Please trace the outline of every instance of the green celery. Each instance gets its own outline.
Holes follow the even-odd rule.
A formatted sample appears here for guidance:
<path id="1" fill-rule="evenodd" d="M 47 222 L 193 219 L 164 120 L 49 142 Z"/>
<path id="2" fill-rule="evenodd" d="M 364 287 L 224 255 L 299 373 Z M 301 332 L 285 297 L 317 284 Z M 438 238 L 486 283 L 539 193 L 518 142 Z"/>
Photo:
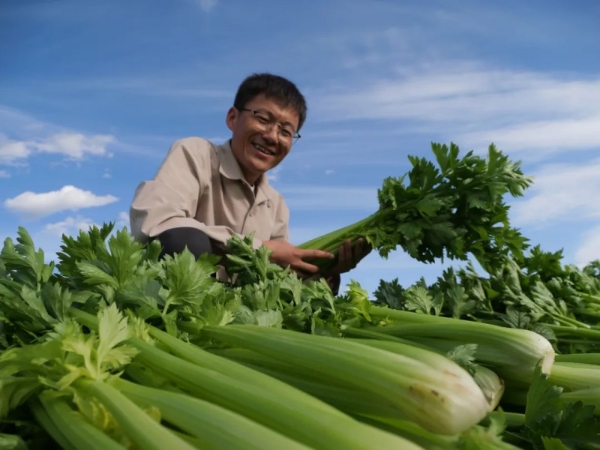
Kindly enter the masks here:
<path id="1" fill-rule="evenodd" d="M 348 414 L 367 414 L 388 417 L 397 417 L 398 413 L 396 408 L 388 403 L 385 395 L 379 396 L 329 378 L 325 376 L 320 376 L 307 369 L 285 363 L 249 350 L 237 348 L 214 350 L 216 354 L 240 363 L 246 366 L 297 388 L 323 401 Z"/>
<path id="2" fill-rule="evenodd" d="M 576 402 L 580 401 L 587 405 L 594 405 L 596 408 L 594 414 L 600 415 L 600 386 L 592 387 L 574 390 L 569 392 L 565 392 L 561 393 L 560 399 L 565 402 Z"/>
<path id="3" fill-rule="evenodd" d="M 209 338 L 255 351 L 300 367 L 310 367 L 314 372 L 354 386 L 377 395 L 387 395 L 390 403 L 397 408 L 399 417 L 410 418 L 429 430 L 443 434 L 454 434 L 465 430 L 483 418 L 487 410 L 487 402 L 480 389 L 469 374 L 453 362 L 436 353 L 414 348 L 406 351 L 412 356 L 418 354 L 418 359 L 368 347 L 358 343 L 336 338 L 304 334 L 273 328 L 237 325 L 231 325 L 226 327 L 205 327 L 202 332 Z"/>
<path id="4" fill-rule="evenodd" d="M 510 228 L 508 222 L 508 207 L 503 201 L 503 195 L 520 196 L 531 183 L 531 178 L 523 176 L 518 163 L 512 163 L 493 144 L 489 146 L 487 160 L 470 152 L 459 159 L 459 147 L 453 143 L 449 146 L 432 143 L 432 148 L 438 167 L 426 159 L 408 156 L 413 168 L 400 178 L 387 177 L 376 195 L 380 206 L 373 214 L 357 222 L 303 243 L 298 247 L 320 249 L 335 253 L 345 241 L 364 237 L 384 258 L 399 245 L 411 256 L 422 262 L 434 262 L 436 258 L 466 259 L 469 251 L 485 266 L 490 265 L 500 248 L 508 248 L 520 255 L 525 241 L 518 231 Z M 317 260 L 316 264 L 324 270 L 335 264 L 330 260 Z"/>
<path id="5" fill-rule="evenodd" d="M 477 344 L 476 361 L 493 368 L 506 382 L 510 381 L 520 385 L 530 383 L 535 368 L 539 362 L 543 373 L 550 373 L 554 360 L 555 352 L 550 342 L 540 335 L 527 330 L 508 328 L 482 323 L 391 309 L 372 305 L 368 313 L 375 319 L 379 318 L 391 321 L 391 325 L 372 327 L 374 331 L 410 340 L 446 352 L 460 344 Z"/>
<path id="6" fill-rule="evenodd" d="M 328 450 L 332 448 L 357 449 L 371 449 L 420 448 L 381 431 L 361 424 L 325 403 L 275 379 L 223 358 L 219 367 L 229 367 L 229 373 L 217 372 L 164 352 L 137 338 L 128 341 L 140 351 L 135 360 L 149 367 L 154 371 L 169 378 L 191 394 L 241 414 L 297 441 L 317 449 Z M 189 358 L 197 359 L 207 358 L 203 365 L 220 357 L 203 351 L 199 348 L 173 338 L 169 346 L 187 354 Z M 255 384 L 250 381 L 260 379 L 261 384 Z M 244 377 L 254 371 L 250 379 Z"/>
<path id="7" fill-rule="evenodd" d="M 162 450 L 166 449 L 175 450 L 191 450 L 196 449 L 180 438 L 156 421 L 119 391 L 107 383 L 99 381 L 77 380 L 74 387 L 86 393 L 95 397 L 103 404 L 121 426 L 122 430 L 127 434 L 129 438 L 145 450 Z"/>
<path id="8" fill-rule="evenodd" d="M 115 387 L 132 400 L 144 408 L 154 406 L 160 410 L 161 416 L 165 421 L 190 435 L 195 437 L 201 448 L 224 449 L 232 450 L 236 449 L 277 450 L 283 449 L 296 450 L 308 449 L 309 448 L 284 436 L 243 416 L 216 405 L 190 396 L 142 386 L 117 378 L 112 382 Z"/>
<path id="9" fill-rule="evenodd" d="M 85 419 L 83 415 L 68 404 L 64 397 L 59 397 L 54 393 L 46 393 L 50 395 L 41 394 L 38 398 L 49 418 L 53 421 L 60 432 L 74 449 L 82 449 L 91 447 L 95 450 L 123 450 L 126 448 L 118 443 Z"/>
<path id="10" fill-rule="evenodd" d="M 489 411 L 494 411 L 500 402 L 505 391 L 505 385 L 503 381 L 495 372 L 488 368 L 480 365 L 476 365 L 473 377 L 475 381 L 482 390 L 489 404 Z"/>
<path id="11" fill-rule="evenodd" d="M 571 390 L 575 390 L 596 387 L 600 387 L 600 365 L 580 363 L 562 362 L 556 362 L 549 377 L 550 382 L 558 386 Z"/>
<path id="12" fill-rule="evenodd" d="M 557 362 L 567 362 L 589 364 L 593 364 L 600 365 L 600 353 L 576 353 L 574 354 L 557 354 L 555 358 Z"/>
<path id="13" fill-rule="evenodd" d="M 58 426 L 55 420 L 56 418 L 49 415 L 37 396 L 34 396 L 28 402 L 29 409 L 37 422 L 56 443 L 58 443 L 63 450 L 80 450 L 66 437 L 62 428 Z"/>

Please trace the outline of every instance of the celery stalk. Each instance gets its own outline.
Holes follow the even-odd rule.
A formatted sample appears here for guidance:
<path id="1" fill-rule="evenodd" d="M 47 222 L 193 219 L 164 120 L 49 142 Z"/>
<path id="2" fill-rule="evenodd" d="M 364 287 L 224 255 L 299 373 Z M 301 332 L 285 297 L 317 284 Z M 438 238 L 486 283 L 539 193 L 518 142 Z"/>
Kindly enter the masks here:
<path id="1" fill-rule="evenodd" d="M 473 376 L 474 380 L 480 388 L 488 403 L 488 411 L 493 411 L 497 406 L 504 392 L 504 383 L 496 373 L 489 369 L 478 365 Z M 428 347 L 419 344 L 411 345 L 410 341 L 401 341 L 373 339 L 352 339 L 347 340 L 394 353 L 400 355 L 410 356 L 416 359 L 423 358 L 435 350 L 428 350 Z"/>
<path id="2" fill-rule="evenodd" d="M 588 364 L 593 364 L 600 365 L 600 353 L 577 353 L 575 354 L 557 354 L 555 358 L 557 362 L 568 362 Z"/>
<path id="3" fill-rule="evenodd" d="M 343 384 L 324 376 L 319 376 L 304 370 L 298 371 L 298 366 L 286 365 L 274 359 L 248 350 L 236 348 L 232 349 L 220 350 L 216 353 L 239 363 L 295 387 L 327 403 L 344 412 L 352 415 L 361 414 L 367 414 L 388 417 L 397 417 L 398 413 L 396 408 L 388 404 L 386 396 L 376 396 L 369 392 Z"/>
<path id="4" fill-rule="evenodd" d="M 574 390 L 596 387 L 600 387 L 600 365 L 579 363 L 563 362 L 556 362 L 553 367 L 552 372 L 549 377 L 549 381 L 553 384 L 567 389 Z"/>
<path id="5" fill-rule="evenodd" d="M 368 347 L 358 343 L 335 338 L 305 334 L 273 328 L 238 325 L 230 325 L 226 327 L 205 327 L 202 332 L 209 338 L 255 351 L 300 367 L 310 367 L 314 372 L 352 385 L 376 395 L 386 395 L 392 405 L 397 408 L 399 417 L 415 421 L 428 430 L 442 434 L 456 434 L 474 425 L 486 415 L 487 402 L 480 389 L 469 374 L 457 365 L 441 355 L 408 346 L 407 353 L 413 356 L 418 354 L 418 359 Z"/>
<path id="6" fill-rule="evenodd" d="M 415 449 L 419 447 L 388 433 L 362 424 L 323 402 L 275 379 L 228 360 L 209 353 L 191 344 L 186 343 L 155 328 L 151 328 L 150 333 L 179 357 L 172 355 L 151 345 L 139 338 L 130 338 L 126 342 L 139 350 L 134 361 L 149 368 L 158 374 L 165 377 L 190 394 L 241 414 L 295 440 L 318 450 L 328 450 L 334 448 L 343 448 L 347 450 L 394 449 L 398 448 Z M 79 310 L 72 311 L 80 322 L 93 329 L 98 327 L 98 319 L 92 315 Z"/>
<path id="7" fill-rule="evenodd" d="M 175 435 L 166 428 L 155 421 L 145 412 L 115 388 L 104 382 L 84 380 L 75 381 L 75 387 L 97 398 L 121 425 L 124 432 L 144 450 L 162 450 L 166 449 L 173 450 L 191 450 L 196 449 Z"/>
<path id="8" fill-rule="evenodd" d="M 481 389 L 485 396 L 488 402 L 490 412 L 496 409 L 501 400 L 505 390 L 505 385 L 502 379 L 492 370 L 483 366 L 477 365 L 473 377 L 475 381 Z"/>
<path id="9" fill-rule="evenodd" d="M 321 401 L 275 379 L 255 371 L 255 379 L 260 377 L 262 384 L 253 384 L 243 377 L 252 370 L 234 362 L 222 358 L 221 366 L 227 365 L 230 370 L 228 375 L 201 366 L 164 352 L 139 339 L 135 338 L 127 341 L 140 350 L 136 360 L 151 368 L 156 372 L 168 377 L 191 394 L 241 414 L 297 441 L 317 449 L 328 450 L 333 448 L 356 449 L 394 449 L 398 448 L 415 449 L 421 448 L 385 432 L 361 424 Z M 176 347 L 181 351 L 185 347 L 189 347 L 191 353 L 208 354 L 213 360 L 218 357 L 174 338 L 170 345 Z M 282 395 L 285 386 L 285 391 L 290 395 Z"/>
<path id="10" fill-rule="evenodd" d="M 477 361 L 494 369 L 506 382 L 510 381 L 527 385 L 531 381 L 534 370 L 539 361 L 542 373 L 547 374 L 551 371 L 555 353 L 550 342 L 540 335 L 527 330 L 508 328 L 482 323 L 397 310 L 372 305 L 369 312 L 372 317 L 389 319 L 394 323 L 388 326 L 374 327 L 375 331 L 410 340 L 443 351 L 448 351 L 457 345 L 472 343 L 477 344 L 476 359 Z"/>
<path id="11" fill-rule="evenodd" d="M 231 411 L 208 402 L 200 400 L 190 396 L 142 386 L 118 378 L 113 381 L 113 385 L 133 401 L 143 407 L 155 406 L 160 410 L 162 419 L 195 438 L 202 449 L 252 450 L 283 449 L 300 450 L 309 448 Z"/>
<path id="12" fill-rule="evenodd" d="M 124 447 L 87 421 L 78 411 L 71 407 L 63 397 L 50 396 L 42 393 L 39 397 L 39 400 L 49 417 L 54 423 L 66 440 L 68 440 L 71 446 L 76 449 L 91 448 L 95 450 L 124 450 Z M 59 445 L 63 445 L 59 440 Z"/>
<path id="13" fill-rule="evenodd" d="M 28 401 L 28 405 L 31 412 L 36 421 L 55 442 L 58 443 L 63 450 L 79 450 L 65 435 L 63 431 L 56 423 L 54 419 L 50 416 L 41 403 L 38 397 L 33 397 Z"/>

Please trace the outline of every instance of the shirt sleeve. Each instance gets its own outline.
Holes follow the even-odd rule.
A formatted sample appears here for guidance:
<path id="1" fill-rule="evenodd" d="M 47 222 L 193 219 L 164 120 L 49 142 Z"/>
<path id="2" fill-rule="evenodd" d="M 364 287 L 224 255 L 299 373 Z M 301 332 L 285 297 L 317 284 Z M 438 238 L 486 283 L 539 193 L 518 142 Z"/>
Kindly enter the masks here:
<path id="1" fill-rule="evenodd" d="M 169 229 L 184 227 L 190 227 L 198 229 L 204 232 L 213 240 L 224 244 L 235 232 L 230 228 L 225 226 L 209 226 L 195 219 L 198 202 L 211 179 L 211 170 L 210 155 L 213 150 L 210 143 L 204 139 L 190 138 L 175 142 L 153 180 L 142 182 L 136 190 L 130 210 L 130 217 L 131 229 L 134 238 L 143 242 L 160 234 Z"/>

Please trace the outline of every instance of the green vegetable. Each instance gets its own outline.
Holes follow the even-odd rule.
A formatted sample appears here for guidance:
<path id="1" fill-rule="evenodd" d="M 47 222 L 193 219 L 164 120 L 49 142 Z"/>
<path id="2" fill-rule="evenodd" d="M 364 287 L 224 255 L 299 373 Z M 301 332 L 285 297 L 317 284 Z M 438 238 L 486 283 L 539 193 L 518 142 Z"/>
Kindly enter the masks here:
<path id="1" fill-rule="evenodd" d="M 600 365 L 580 363 L 562 362 L 557 362 L 553 365 L 552 372 L 549 377 L 549 381 L 556 385 L 567 389 L 574 390 L 595 387 L 600 387 Z"/>
<path id="2" fill-rule="evenodd" d="M 205 335 L 214 340 L 254 351 L 302 368 L 322 377 L 327 377 L 334 384 L 338 381 L 377 396 L 385 396 L 390 404 L 397 408 L 399 418 L 407 418 L 434 432 L 451 435 L 461 432 L 480 421 L 486 414 L 488 406 L 482 392 L 469 374 L 443 356 L 406 345 L 395 343 L 399 354 L 368 347 L 359 343 L 327 337 L 312 336 L 271 328 L 233 325 L 226 327 L 207 327 L 202 330 Z"/>
<path id="3" fill-rule="evenodd" d="M 91 448 L 101 450 L 122 450 L 126 448 L 112 439 L 85 419 L 81 413 L 69 405 L 65 398 L 58 396 L 54 393 L 46 392 L 31 402 L 31 408 L 39 414 L 45 414 L 46 421 L 52 421 L 55 425 L 55 427 L 50 426 L 54 439 L 58 441 L 63 447 L 76 449 Z M 62 439 L 62 435 L 68 437 Z M 44 412 L 39 411 L 42 407 Z"/>
<path id="4" fill-rule="evenodd" d="M 493 266 L 506 249 L 520 255 L 525 241 L 518 231 L 510 228 L 508 221 L 508 207 L 503 201 L 503 195 L 521 196 L 524 189 L 530 185 L 532 179 L 523 176 L 518 163 L 513 163 L 493 145 L 489 146 L 487 160 L 469 152 L 459 160 L 459 148 L 454 143 L 449 146 L 432 143 L 432 148 L 438 167 L 424 158 L 409 157 L 413 169 L 400 178 L 386 178 L 378 192 L 379 209 L 370 216 L 358 222 L 301 244 L 299 248 L 312 248 L 335 252 L 348 239 L 354 240 L 363 236 L 384 258 L 399 245 L 412 257 L 422 262 L 432 262 L 445 256 L 451 259 L 466 259 L 471 252 L 484 267 Z M 317 261 L 319 265 L 325 267 L 332 262 Z"/>
<path id="5" fill-rule="evenodd" d="M 369 312 L 371 316 L 389 320 L 393 324 L 375 328 L 379 332 L 417 342 L 444 352 L 449 351 L 457 345 L 473 343 L 477 344 L 476 360 L 493 368 L 506 381 L 510 380 L 516 383 L 529 383 L 538 362 L 543 373 L 550 373 L 555 353 L 550 343 L 540 335 L 525 330 L 509 329 L 483 323 L 473 322 L 396 310 L 374 306 Z"/>
<path id="6" fill-rule="evenodd" d="M 138 385 L 121 379 L 115 379 L 112 384 L 129 398 L 143 407 L 156 407 L 160 410 L 163 420 L 194 437 L 201 448 L 227 449 L 236 449 L 277 450 L 281 449 L 300 450 L 308 448 L 271 430 L 229 410 L 201 400 L 179 393 L 170 392 Z"/>

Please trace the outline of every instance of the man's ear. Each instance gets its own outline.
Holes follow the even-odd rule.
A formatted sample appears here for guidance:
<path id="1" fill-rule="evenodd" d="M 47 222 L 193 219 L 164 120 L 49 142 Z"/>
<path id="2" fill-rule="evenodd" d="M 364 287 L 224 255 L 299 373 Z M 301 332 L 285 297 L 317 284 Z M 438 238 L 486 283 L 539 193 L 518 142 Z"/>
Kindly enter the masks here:
<path id="1" fill-rule="evenodd" d="M 239 117 L 239 112 L 235 107 L 231 107 L 228 111 L 226 115 L 226 125 L 232 132 L 235 127 L 237 123 L 237 121 Z"/>

